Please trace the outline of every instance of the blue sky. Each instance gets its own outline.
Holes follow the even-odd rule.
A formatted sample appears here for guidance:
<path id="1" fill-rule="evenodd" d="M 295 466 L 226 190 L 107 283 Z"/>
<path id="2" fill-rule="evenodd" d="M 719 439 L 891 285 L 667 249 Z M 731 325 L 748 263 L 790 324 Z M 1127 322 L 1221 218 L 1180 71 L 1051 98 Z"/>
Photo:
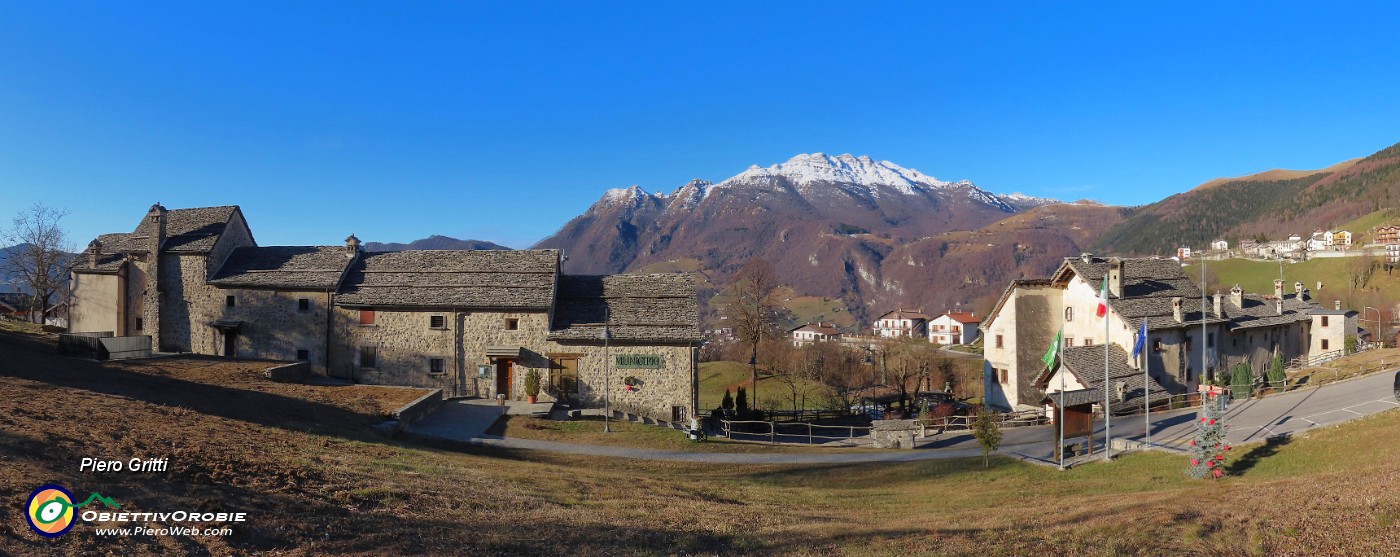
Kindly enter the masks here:
<path id="1" fill-rule="evenodd" d="M 336 244 L 350 232 L 373 241 L 407 241 L 436 233 L 527 247 L 581 212 L 608 188 L 636 185 L 667 192 L 692 178 L 722 180 L 753 164 L 767 166 L 807 152 L 868 154 L 947 180 L 968 179 L 989 190 L 1122 204 L 1147 204 L 1210 179 L 1276 168 L 1319 168 L 1400 142 L 1397 8 L 1353 2 L 1331 10 L 1308 4 L 1034 3 L 967 7 L 945 3 L 610 2 L 200 2 L 149 3 L 0 2 L 0 220 L 37 201 L 70 209 L 67 224 L 78 248 L 97 233 L 129 230 L 155 200 L 171 207 L 241 204 L 260 244 Z"/>

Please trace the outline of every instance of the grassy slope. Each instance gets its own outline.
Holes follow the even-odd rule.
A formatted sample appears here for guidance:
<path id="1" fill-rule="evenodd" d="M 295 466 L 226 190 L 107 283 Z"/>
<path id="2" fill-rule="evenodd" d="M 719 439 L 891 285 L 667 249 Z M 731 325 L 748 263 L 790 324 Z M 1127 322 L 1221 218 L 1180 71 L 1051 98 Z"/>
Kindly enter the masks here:
<path id="1" fill-rule="evenodd" d="M 1248 293 L 1273 294 L 1273 280 L 1279 277 L 1280 262 L 1271 262 L 1236 259 L 1207 262 L 1207 270 L 1218 275 L 1222 293 L 1232 285 L 1238 284 Z M 1283 274 L 1286 292 L 1292 293 L 1294 281 L 1301 281 L 1317 297 L 1316 282 L 1321 281 L 1324 285 L 1323 294 L 1330 290 L 1345 291 L 1350 281 L 1347 266 L 1353 258 L 1315 258 L 1301 263 L 1283 263 Z M 1374 276 L 1369 286 L 1377 288 L 1388 299 L 1400 299 L 1400 274 L 1390 275 L 1380 272 Z M 1200 277 L 1200 270 L 1197 263 L 1183 269 L 1189 277 Z"/>
<path id="2" fill-rule="evenodd" d="M 1353 236 L 1353 244 L 1360 245 L 1372 242 L 1375 236 L 1373 230 L 1382 225 L 1391 224 L 1397 221 L 1396 212 L 1390 209 L 1385 209 L 1373 212 L 1341 225 L 1336 228 L 1338 230 L 1351 231 Z"/>
<path id="3" fill-rule="evenodd" d="M 120 542 L 97 538 L 85 524 L 57 541 L 38 540 L 9 509 L 0 526 L 0 548 L 9 553 L 43 555 L 87 550 L 128 554 L 198 553 L 369 554 L 393 553 L 527 555 L 827 554 L 846 555 L 930 554 L 971 555 L 1163 554 L 1232 555 L 1391 554 L 1400 548 L 1400 503 L 1393 494 L 1400 481 L 1400 413 L 1390 412 L 1277 446 L 1243 447 L 1230 455 L 1237 476 L 1218 483 L 1186 480 L 1183 457 L 1156 453 L 1126 456 L 1111 464 L 1089 464 L 1063 473 L 996 457 L 986 470 L 978 459 L 880 465 L 744 466 L 632 461 L 414 445 L 369 437 L 360 422 L 286 427 L 252 408 L 223 417 L 53 382 L 84 377 L 63 370 L 70 362 L 54 359 L 40 375 L 0 364 L 0 456 L 0 500 L 19 501 L 38 483 L 56 481 L 79 491 L 97 489 L 135 511 L 193 508 L 247 510 L 253 517 L 229 538 L 141 537 Z M 170 474 L 79 475 L 74 462 L 82 454 L 125 457 L 134 453 L 172 456 Z M 13 349 L 0 334 L 0 355 L 11 357 Z"/>
<path id="4" fill-rule="evenodd" d="M 729 361 L 699 363 L 699 406 L 703 413 L 719 406 L 725 390 L 729 389 L 732 396 L 737 394 L 737 387 L 742 385 L 752 393 L 752 377 L 750 367 L 744 363 Z M 759 397 L 764 400 L 775 397 L 779 400 L 779 409 L 791 409 L 791 391 L 787 385 L 759 369 Z M 819 396 L 808 394 L 807 408 L 817 408 L 822 401 Z M 817 392 L 813 387 L 812 392 Z"/>

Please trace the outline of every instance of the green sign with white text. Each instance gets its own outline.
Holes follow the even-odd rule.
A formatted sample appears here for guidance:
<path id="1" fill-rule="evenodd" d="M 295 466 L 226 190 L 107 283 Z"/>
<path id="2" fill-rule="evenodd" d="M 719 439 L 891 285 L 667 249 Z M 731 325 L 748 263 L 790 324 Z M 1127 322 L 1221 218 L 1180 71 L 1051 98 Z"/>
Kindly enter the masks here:
<path id="1" fill-rule="evenodd" d="M 615 367 L 625 369 L 648 368 L 661 368 L 664 364 L 662 356 L 654 354 L 620 354 L 615 356 Z"/>

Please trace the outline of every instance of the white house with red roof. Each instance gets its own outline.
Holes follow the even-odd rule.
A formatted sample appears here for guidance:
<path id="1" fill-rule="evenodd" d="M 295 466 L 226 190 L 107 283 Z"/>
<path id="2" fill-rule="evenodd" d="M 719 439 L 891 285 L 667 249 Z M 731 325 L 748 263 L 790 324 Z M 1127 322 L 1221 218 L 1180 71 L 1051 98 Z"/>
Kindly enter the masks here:
<path id="1" fill-rule="evenodd" d="M 887 313 L 878 318 L 872 328 L 872 332 L 875 336 L 883 338 L 894 338 L 908 336 L 923 337 L 927 334 L 928 316 L 919 311 L 907 310 L 901 308 Z"/>
<path id="2" fill-rule="evenodd" d="M 979 333 L 980 318 L 976 317 L 974 313 L 950 311 L 932 320 L 928 325 L 930 343 L 941 345 L 968 344 L 975 340 Z"/>
<path id="3" fill-rule="evenodd" d="M 841 333 L 834 323 L 820 321 L 815 323 L 809 323 L 789 331 L 789 337 L 793 345 L 799 347 L 816 342 L 831 340 L 840 340 Z"/>

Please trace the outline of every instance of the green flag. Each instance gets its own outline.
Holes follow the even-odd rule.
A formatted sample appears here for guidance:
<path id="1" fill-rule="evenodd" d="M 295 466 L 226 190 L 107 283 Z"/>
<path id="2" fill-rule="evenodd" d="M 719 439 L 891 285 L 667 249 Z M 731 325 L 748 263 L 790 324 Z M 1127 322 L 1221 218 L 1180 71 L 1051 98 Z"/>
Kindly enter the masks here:
<path id="1" fill-rule="evenodd" d="M 1063 330 L 1061 329 L 1057 334 L 1053 341 L 1053 342 L 1049 349 L 1043 357 L 1042 360 L 1046 368 L 1053 368 L 1055 361 L 1059 354 L 1062 338 Z"/>

